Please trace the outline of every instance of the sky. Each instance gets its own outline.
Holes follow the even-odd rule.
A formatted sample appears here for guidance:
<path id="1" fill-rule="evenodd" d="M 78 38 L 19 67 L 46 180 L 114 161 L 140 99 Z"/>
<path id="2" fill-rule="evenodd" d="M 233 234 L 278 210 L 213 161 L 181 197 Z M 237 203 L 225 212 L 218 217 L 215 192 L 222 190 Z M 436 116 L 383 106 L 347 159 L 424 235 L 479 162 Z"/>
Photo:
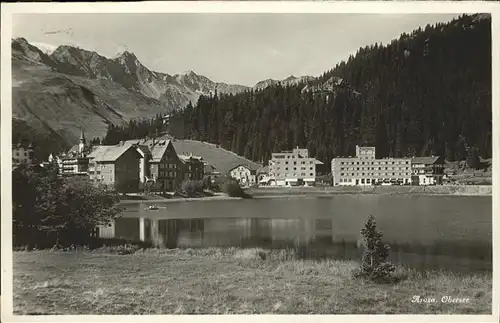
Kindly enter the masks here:
<path id="1" fill-rule="evenodd" d="M 298 76 L 304 75 L 317 76 L 330 69 L 361 47 L 376 43 L 386 44 L 404 32 L 408 32 L 431 23 L 451 21 L 458 14 L 342 14 L 336 13 L 314 14 L 283 14 L 269 13 L 211 14 L 195 13 L 183 14 L 161 13 L 155 14 L 105 13 L 96 14 L 18 14 L 13 16 L 13 37 L 23 37 L 35 45 L 46 48 L 54 48 L 60 45 L 72 45 L 96 52 L 107 57 L 112 57 L 125 50 L 135 53 L 139 60 L 151 70 L 171 74 L 181 73 L 191 70 L 198 74 L 205 75 L 214 81 L 252 86 L 259 81 L 270 78 L 283 79 L 291 75 Z"/>

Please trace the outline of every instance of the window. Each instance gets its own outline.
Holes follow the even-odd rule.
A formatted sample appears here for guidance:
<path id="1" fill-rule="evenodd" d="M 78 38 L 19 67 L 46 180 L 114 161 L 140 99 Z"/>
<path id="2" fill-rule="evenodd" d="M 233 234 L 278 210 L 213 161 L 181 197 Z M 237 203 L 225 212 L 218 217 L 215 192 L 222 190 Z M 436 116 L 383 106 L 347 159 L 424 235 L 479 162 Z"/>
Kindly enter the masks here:
<path id="1" fill-rule="evenodd" d="M 312 173 L 310 173 L 310 176 L 314 176 L 314 174 Z"/>

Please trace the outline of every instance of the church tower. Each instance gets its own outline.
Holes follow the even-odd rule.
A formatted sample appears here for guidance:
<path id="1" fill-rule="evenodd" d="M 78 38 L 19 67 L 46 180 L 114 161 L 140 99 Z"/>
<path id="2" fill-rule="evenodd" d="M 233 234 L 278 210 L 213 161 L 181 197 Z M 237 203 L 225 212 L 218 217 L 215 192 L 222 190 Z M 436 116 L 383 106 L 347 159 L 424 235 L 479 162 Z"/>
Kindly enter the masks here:
<path id="1" fill-rule="evenodd" d="M 79 142 L 79 153 L 80 157 L 84 157 L 86 142 L 86 141 L 83 130 L 82 128 Z"/>

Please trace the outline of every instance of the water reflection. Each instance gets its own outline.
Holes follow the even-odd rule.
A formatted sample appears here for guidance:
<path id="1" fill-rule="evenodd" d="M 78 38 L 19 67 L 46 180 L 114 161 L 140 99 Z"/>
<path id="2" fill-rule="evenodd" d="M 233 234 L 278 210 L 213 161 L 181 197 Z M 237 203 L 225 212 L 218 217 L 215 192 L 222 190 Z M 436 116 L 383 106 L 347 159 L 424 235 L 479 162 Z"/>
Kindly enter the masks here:
<path id="1" fill-rule="evenodd" d="M 112 226 L 100 229 L 100 237 L 124 239 L 132 241 L 148 242 L 157 248 L 238 247 L 260 247 L 268 249 L 294 248 L 302 258 L 329 258 L 349 260 L 359 260 L 362 250 L 357 243 L 359 236 L 352 233 L 348 234 L 336 230 L 334 219 L 310 219 L 298 218 L 294 219 L 238 218 L 171 219 L 137 218 L 128 218 L 124 217 L 115 221 Z M 491 244 L 466 241 L 433 241 L 428 243 L 387 241 L 391 248 L 391 261 L 419 269 L 431 268 L 436 269 L 447 269 L 457 271 L 492 271 L 492 249 Z"/>

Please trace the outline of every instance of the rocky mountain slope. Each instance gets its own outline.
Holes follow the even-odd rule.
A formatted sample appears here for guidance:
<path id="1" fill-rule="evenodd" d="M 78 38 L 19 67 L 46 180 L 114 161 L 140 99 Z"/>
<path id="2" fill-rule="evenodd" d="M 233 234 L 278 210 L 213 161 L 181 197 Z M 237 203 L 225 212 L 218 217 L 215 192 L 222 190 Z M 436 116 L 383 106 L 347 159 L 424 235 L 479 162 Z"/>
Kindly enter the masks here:
<path id="1" fill-rule="evenodd" d="M 57 134 L 57 139 L 68 145 L 75 144 L 82 128 L 89 137 L 103 137 L 109 124 L 118 125 L 131 119 L 148 118 L 159 113 L 166 113 L 176 108 L 184 108 L 189 101 L 196 103 L 200 95 L 207 95 L 214 92 L 235 94 L 248 90 L 261 90 L 266 87 L 280 83 L 284 85 L 293 85 L 314 80 L 314 77 L 306 76 L 299 77 L 291 76 L 283 80 L 265 80 L 257 83 L 253 88 L 239 85 L 215 82 L 204 76 L 191 71 L 180 74 L 171 75 L 150 70 L 132 53 L 126 51 L 112 58 L 105 57 L 95 52 L 71 46 L 60 46 L 56 48 L 47 48 L 46 44 L 35 46 L 23 38 L 12 39 L 12 56 L 13 118 L 23 122 L 23 129 L 14 129 L 16 140 L 23 138 L 23 133 L 30 126 L 37 135 L 25 135 L 24 137 L 37 137 L 38 134 L 51 135 Z"/>
<path id="2" fill-rule="evenodd" d="M 54 51 L 43 51 L 29 43 L 25 38 L 12 39 L 12 56 L 13 118 L 24 121 L 24 125 L 32 128 L 37 133 L 55 133 L 69 145 L 76 141 L 82 128 L 91 137 L 104 135 L 109 124 L 119 124 L 135 118 L 147 118 L 160 113 L 166 113 L 175 108 L 182 108 L 190 101 L 195 102 L 200 95 L 212 93 L 216 89 L 221 93 L 236 93 L 246 90 L 245 86 L 213 82 L 206 77 L 190 72 L 183 74 L 172 75 L 152 71 L 145 67 L 133 53 L 124 52 L 113 58 L 107 58 L 95 52 L 69 46 L 60 46 Z"/>
<path id="3" fill-rule="evenodd" d="M 261 90 L 268 87 L 272 85 L 276 85 L 279 83 L 283 86 L 296 85 L 300 83 L 306 83 L 314 80 L 317 78 L 310 76 L 306 76 L 296 77 L 292 75 L 287 78 L 283 80 L 266 79 L 259 82 L 252 88 L 255 90 Z"/>

